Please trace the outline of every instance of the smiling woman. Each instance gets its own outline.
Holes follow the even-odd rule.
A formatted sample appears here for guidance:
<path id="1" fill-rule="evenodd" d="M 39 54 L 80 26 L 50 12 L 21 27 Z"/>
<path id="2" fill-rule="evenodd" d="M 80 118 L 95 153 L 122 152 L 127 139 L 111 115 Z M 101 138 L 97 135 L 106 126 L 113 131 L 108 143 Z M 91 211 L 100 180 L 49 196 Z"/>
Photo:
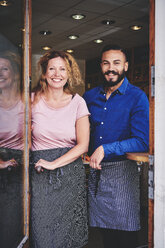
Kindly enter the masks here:
<path id="1" fill-rule="evenodd" d="M 20 90 L 20 60 L 19 55 L 9 51 L 5 51 L 0 53 L 0 200 L 0 247 L 16 247 L 23 236 L 21 228 L 22 228 L 22 213 L 21 209 L 22 203 L 22 173 L 23 135 L 24 111 L 24 107 L 21 99 Z"/>
<path id="2" fill-rule="evenodd" d="M 41 95 L 44 95 L 44 97 L 49 98 L 48 95 L 56 92 L 57 91 L 52 91 L 52 86 L 54 87 L 61 88 L 60 91 L 65 96 L 64 98 L 69 95 L 74 94 L 74 87 L 75 87 L 79 85 L 83 85 L 83 82 L 79 68 L 76 61 L 74 59 L 70 54 L 65 52 L 59 51 L 52 51 L 47 53 L 42 57 L 41 58 L 38 63 L 41 68 L 42 72 L 37 86 L 34 90 L 35 94 L 34 102 L 38 101 Z"/>
<path id="3" fill-rule="evenodd" d="M 48 88 L 52 88 L 51 87 L 59 89 L 59 88 L 63 88 L 66 83 L 67 83 L 68 77 L 67 68 L 65 62 L 61 57 L 56 57 L 58 58 L 54 58 L 50 60 L 49 59 L 47 70 L 45 75 L 45 79 L 46 79 L 48 84 Z"/>
<path id="4" fill-rule="evenodd" d="M 85 169 L 82 162 L 81 155 L 87 151 L 89 140 L 89 124 L 88 117 L 89 113 L 87 107 L 83 98 L 78 95 L 73 93 L 73 87 L 82 83 L 81 75 L 77 63 L 71 55 L 65 52 L 51 51 L 43 56 L 39 61 L 42 71 L 38 86 L 32 97 L 34 100 L 32 104 L 32 170 L 31 178 L 32 188 L 31 207 L 32 239 L 31 247 L 50 248 L 54 247 L 58 248 L 65 247 L 70 247 L 75 248 L 84 246 L 87 242 L 88 237 L 87 218 L 87 207 L 85 181 Z"/>
<path id="5" fill-rule="evenodd" d="M 10 86 L 12 82 L 13 75 L 13 71 L 11 65 L 11 63 L 9 62 L 10 61 L 4 58 L 1 58 L 0 61 L 0 88 L 3 89 L 1 88 L 6 88 L 10 87 Z"/>

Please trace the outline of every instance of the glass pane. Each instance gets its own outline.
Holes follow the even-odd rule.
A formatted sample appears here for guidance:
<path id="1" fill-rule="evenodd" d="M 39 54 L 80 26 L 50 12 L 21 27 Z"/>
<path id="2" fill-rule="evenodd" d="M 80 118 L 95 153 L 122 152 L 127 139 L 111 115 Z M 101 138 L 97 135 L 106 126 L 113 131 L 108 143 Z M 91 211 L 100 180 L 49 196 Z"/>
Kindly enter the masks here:
<path id="1" fill-rule="evenodd" d="M 0 1 L 0 24 L 1 22 L 0 31 L 0 248 L 16 248 L 23 238 L 23 181 L 22 177 L 23 167 L 23 148 L 24 112 L 24 104 L 22 100 L 22 96 L 21 61 L 22 54 L 19 46 L 22 42 L 22 13 L 23 15 L 21 0 L 17 1 Z"/>

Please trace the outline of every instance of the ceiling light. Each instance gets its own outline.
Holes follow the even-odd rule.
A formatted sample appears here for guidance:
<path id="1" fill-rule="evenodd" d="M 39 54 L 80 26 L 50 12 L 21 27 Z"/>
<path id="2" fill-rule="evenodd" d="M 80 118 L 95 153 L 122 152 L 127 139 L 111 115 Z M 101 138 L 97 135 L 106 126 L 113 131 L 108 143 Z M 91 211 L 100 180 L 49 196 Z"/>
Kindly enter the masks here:
<path id="1" fill-rule="evenodd" d="M 45 30 L 38 32 L 42 35 L 47 36 L 45 35 L 50 35 L 52 32 L 48 30 Z"/>
<path id="2" fill-rule="evenodd" d="M 42 46 L 42 49 L 47 51 L 48 50 L 49 50 L 53 47 L 47 46 Z"/>
<path id="3" fill-rule="evenodd" d="M 137 31 L 143 28 L 141 27 L 143 26 L 136 25 L 134 25 L 130 27 L 133 31 Z"/>
<path id="4" fill-rule="evenodd" d="M 97 39 L 93 41 L 98 44 L 99 44 L 103 42 L 103 40 L 101 39 Z"/>
<path id="5" fill-rule="evenodd" d="M 113 20 L 103 20 L 101 23 L 105 25 L 111 25 L 115 23 L 115 21 Z"/>
<path id="6" fill-rule="evenodd" d="M 80 20 L 85 18 L 85 15 L 81 14 L 74 14 L 70 16 L 72 17 L 71 18 L 75 19 L 76 20 Z"/>
<path id="7" fill-rule="evenodd" d="M 79 36 L 77 35 L 69 35 L 68 38 L 72 40 L 79 38 Z"/>
<path id="8" fill-rule="evenodd" d="M 73 53 L 73 50 L 71 49 L 67 49 L 66 52 L 71 53 Z"/>
<path id="9" fill-rule="evenodd" d="M 7 1 L 3 0 L 5 1 L 0 1 L 0 6 L 6 7 L 12 4 L 11 0 L 10 2 L 6 0 Z"/>

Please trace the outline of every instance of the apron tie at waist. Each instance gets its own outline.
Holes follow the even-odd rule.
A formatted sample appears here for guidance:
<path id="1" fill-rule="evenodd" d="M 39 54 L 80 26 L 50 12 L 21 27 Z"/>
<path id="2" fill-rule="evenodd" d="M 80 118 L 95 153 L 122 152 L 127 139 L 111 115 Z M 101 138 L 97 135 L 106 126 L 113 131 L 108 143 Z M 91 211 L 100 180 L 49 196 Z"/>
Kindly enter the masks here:
<path id="1" fill-rule="evenodd" d="M 63 170 L 62 168 L 58 168 L 57 170 L 56 168 L 56 173 L 52 173 L 52 171 L 49 171 L 49 184 L 55 184 L 53 185 L 54 189 L 55 189 L 59 188 L 61 185 L 61 183 L 60 178 L 64 175 Z"/>

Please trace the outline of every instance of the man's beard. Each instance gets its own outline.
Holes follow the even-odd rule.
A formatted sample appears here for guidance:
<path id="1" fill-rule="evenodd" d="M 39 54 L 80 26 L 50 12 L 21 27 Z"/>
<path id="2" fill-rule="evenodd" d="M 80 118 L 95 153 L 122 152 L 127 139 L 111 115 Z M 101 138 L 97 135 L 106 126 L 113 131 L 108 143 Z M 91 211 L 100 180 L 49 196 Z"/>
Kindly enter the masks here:
<path id="1" fill-rule="evenodd" d="M 125 75 L 125 71 L 123 70 L 120 75 L 119 73 L 118 73 L 112 70 L 112 71 L 109 70 L 107 71 L 103 74 L 104 76 L 104 86 L 107 87 L 112 87 L 117 85 L 118 84 L 124 79 Z M 114 82 L 112 78 L 108 80 L 105 78 L 105 74 L 106 75 L 110 74 L 111 73 L 114 75 L 118 75 L 117 81 L 116 79 Z"/>

